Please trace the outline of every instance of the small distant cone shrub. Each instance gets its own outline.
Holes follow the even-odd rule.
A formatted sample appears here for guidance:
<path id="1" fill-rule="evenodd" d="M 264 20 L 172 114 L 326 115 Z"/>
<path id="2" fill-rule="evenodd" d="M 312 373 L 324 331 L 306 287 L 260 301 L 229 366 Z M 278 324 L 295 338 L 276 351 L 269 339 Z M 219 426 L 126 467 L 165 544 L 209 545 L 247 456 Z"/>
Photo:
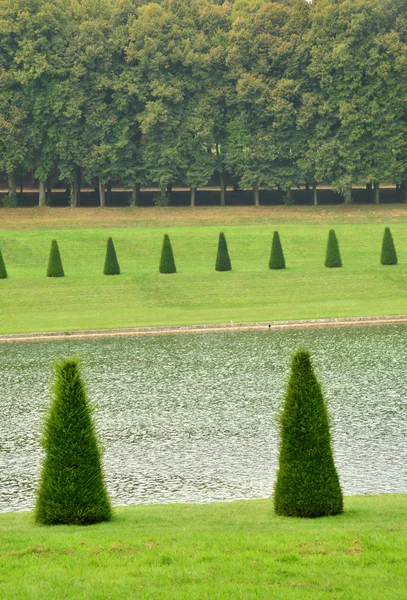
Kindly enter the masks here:
<path id="1" fill-rule="evenodd" d="M 51 406 L 45 422 L 42 442 L 45 452 L 35 510 L 35 517 L 37 522 L 48 525 L 59 524 L 89 524 L 110 520 L 112 512 L 104 481 L 101 463 L 101 454 L 91 417 L 91 409 L 80 373 L 77 358 L 70 358 L 60 361 L 57 365 Z"/>
<path id="2" fill-rule="evenodd" d="M 168 235 L 166 233 L 164 236 L 161 257 L 159 268 L 160 273 L 167 274 L 176 273 L 176 267 L 173 254 L 171 243 Z"/>
<path id="3" fill-rule="evenodd" d="M 291 372 L 285 395 L 283 410 L 280 420 L 280 442 L 279 465 L 274 497 L 275 510 L 277 514 L 288 516 L 313 518 L 343 513 L 343 498 L 331 448 L 331 439 L 328 415 L 320 385 L 317 380 L 312 367 L 309 352 L 301 347 L 292 358 Z"/>
<path id="4" fill-rule="evenodd" d="M 273 235 L 272 243 L 271 252 L 269 263 L 269 269 L 285 269 L 285 261 L 280 239 L 279 234 L 276 230 Z"/>
<path id="5" fill-rule="evenodd" d="M 228 271 L 232 270 L 232 268 L 227 246 L 226 238 L 222 231 L 219 235 L 218 248 L 216 262 L 215 271 Z"/>
<path id="6" fill-rule="evenodd" d="M 103 271 L 105 275 L 120 275 L 120 269 L 116 254 L 115 248 L 111 237 L 109 237 L 107 241 L 106 256 L 105 258 L 104 271 Z"/>
<path id="7" fill-rule="evenodd" d="M 47 277 L 64 277 L 64 272 L 60 255 L 57 242 L 54 238 L 52 241 L 47 270 Z"/>
<path id="8" fill-rule="evenodd" d="M 381 255 L 381 265 L 396 265 L 398 261 L 396 252 L 392 236 L 390 229 L 386 226 L 384 233 L 382 244 Z"/>
<path id="9" fill-rule="evenodd" d="M 327 247 L 326 253 L 325 266 L 331 268 L 335 268 L 342 267 L 342 263 L 340 255 L 338 242 L 336 236 L 335 232 L 332 228 L 329 232 Z"/>
<path id="10" fill-rule="evenodd" d="M 3 279 L 7 278 L 7 273 L 6 269 L 2 255 L 1 248 L 0 250 L 0 279 Z"/>

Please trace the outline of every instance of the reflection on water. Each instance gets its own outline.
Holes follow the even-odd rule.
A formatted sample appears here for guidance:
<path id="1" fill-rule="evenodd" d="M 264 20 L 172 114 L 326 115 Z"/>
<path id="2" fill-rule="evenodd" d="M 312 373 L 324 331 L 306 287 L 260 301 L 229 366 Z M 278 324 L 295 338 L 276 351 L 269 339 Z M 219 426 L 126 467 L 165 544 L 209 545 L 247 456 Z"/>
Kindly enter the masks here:
<path id="1" fill-rule="evenodd" d="M 366 327 L 193 334 L 93 340 L 0 344 L 0 511 L 31 509 L 41 457 L 39 438 L 42 416 L 49 402 L 49 388 L 53 360 L 76 353 L 82 357 L 90 395 L 96 405 L 95 418 L 105 450 L 105 466 L 108 485 L 114 504 L 217 501 L 271 496 L 275 478 L 277 458 L 276 416 L 288 371 L 290 353 L 301 344 L 310 349 L 317 372 L 329 399 L 336 461 L 345 494 L 366 494 L 407 491 L 407 363 L 406 324 Z"/>

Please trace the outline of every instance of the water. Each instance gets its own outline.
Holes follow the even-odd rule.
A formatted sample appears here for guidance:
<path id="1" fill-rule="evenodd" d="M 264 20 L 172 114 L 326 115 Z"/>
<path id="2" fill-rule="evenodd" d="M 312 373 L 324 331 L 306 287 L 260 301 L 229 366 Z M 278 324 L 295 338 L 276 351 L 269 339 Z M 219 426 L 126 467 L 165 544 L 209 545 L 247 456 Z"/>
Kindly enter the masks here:
<path id="1" fill-rule="evenodd" d="M 229 332 L 105 339 L 0 344 L 0 512 L 32 509 L 41 459 L 39 437 L 43 415 L 49 404 L 49 388 L 52 375 L 52 364 L 57 358 L 77 354 L 81 356 L 90 396 L 96 405 L 95 420 L 105 451 L 104 458 L 107 484 L 114 504 L 223 501 L 236 499 L 266 497 L 272 494 L 277 464 L 277 434 L 276 417 L 288 371 L 290 353 L 301 344 L 310 349 L 315 367 L 329 402 L 335 458 L 344 492 L 348 495 L 407 492 L 407 402 L 406 369 L 407 361 L 407 325 L 246 332 Z"/>

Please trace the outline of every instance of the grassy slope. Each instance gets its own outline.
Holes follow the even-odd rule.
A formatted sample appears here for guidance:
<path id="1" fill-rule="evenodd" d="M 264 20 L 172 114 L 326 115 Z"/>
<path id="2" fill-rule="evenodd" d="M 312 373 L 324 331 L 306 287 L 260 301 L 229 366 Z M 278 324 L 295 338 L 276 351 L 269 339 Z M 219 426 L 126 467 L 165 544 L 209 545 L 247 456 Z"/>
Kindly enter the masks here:
<path id="1" fill-rule="evenodd" d="M 1 547 L 0 552 L 0 596 L 2 600 L 77 599 L 137 598 L 186 600 L 255 598 L 271 600 L 318 599 L 405 599 L 407 586 L 407 495 L 346 498 L 345 515 L 314 520 L 303 520 L 277 517 L 273 514 L 271 500 L 265 500 L 206 505 L 137 506 L 118 509 L 113 522 L 89 527 L 40 527 L 33 525 L 31 513 L 0 514 Z"/>
<path id="2" fill-rule="evenodd" d="M 392 205 L 381 207 L 266 207 L 174 209 L 0 209 L 0 245 L 10 278 L 0 281 L 0 333 L 223 322 L 369 315 L 406 314 L 407 268 L 407 206 Z M 390 225 L 399 257 L 399 266 L 383 268 L 379 263 L 381 240 L 385 225 Z M 333 226 L 339 239 L 344 269 L 330 270 L 323 267 L 328 231 Z M 57 237 L 67 278 L 54 280 L 44 277 L 52 237 Z M 279 229 L 288 268 L 284 272 L 269 271 L 267 267 L 272 234 L 275 228 Z M 158 268 L 163 232 L 169 232 L 178 270 L 176 275 L 159 275 Z M 233 267 L 231 273 L 219 273 L 214 270 L 218 234 L 221 229 L 226 234 Z M 122 272 L 120 277 L 107 277 L 102 274 L 106 240 L 111 235 L 114 240 Z"/>

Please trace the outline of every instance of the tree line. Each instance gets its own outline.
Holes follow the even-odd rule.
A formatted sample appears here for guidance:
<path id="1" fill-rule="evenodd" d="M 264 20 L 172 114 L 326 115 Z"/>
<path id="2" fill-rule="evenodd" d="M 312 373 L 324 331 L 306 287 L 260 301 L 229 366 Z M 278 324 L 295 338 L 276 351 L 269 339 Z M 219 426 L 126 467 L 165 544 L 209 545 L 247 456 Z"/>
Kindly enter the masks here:
<path id="1" fill-rule="evenodd" d="M 292 203 L 291 188 L 302 185 L 314 186 L 314 203 L 318 203 L 317 185 L 329 185 L 351 203 L 353 185 L 367 185 L 378 203 L 380 182 L 397 184 L 407 191 L 407 6 L 405 0 L 315 0 L 311 5 L 304 0 L 237 0 L 223 3 L 217 0 L 165 0 L 154 2 L 139 0 L 0 0 L 0 173 L 8 178 L 9 202 L 15 198 L 17 176 L 31 171 L 39 183 L 39 205 L 46 204 L 48 191 L 57 178 L 69 187 L 71 206 L 78 206 L 81 180 L 97 185 L 103 207 L 113 179 L 132 189 L 132 204 L 139 204 L 141 186 L 156 184 L 160 189 L 163 204 L 174 181 L 189 186 L 191 205 L 195 204 L 196 189 L 217 175 L 221 189 L 220 205 L 225 205 L 227 177 L 234 176 L 241 187 L 253 189 L 253 203 L 259 205 L 259 189 L 282 189 L 286 204 Z"/>

